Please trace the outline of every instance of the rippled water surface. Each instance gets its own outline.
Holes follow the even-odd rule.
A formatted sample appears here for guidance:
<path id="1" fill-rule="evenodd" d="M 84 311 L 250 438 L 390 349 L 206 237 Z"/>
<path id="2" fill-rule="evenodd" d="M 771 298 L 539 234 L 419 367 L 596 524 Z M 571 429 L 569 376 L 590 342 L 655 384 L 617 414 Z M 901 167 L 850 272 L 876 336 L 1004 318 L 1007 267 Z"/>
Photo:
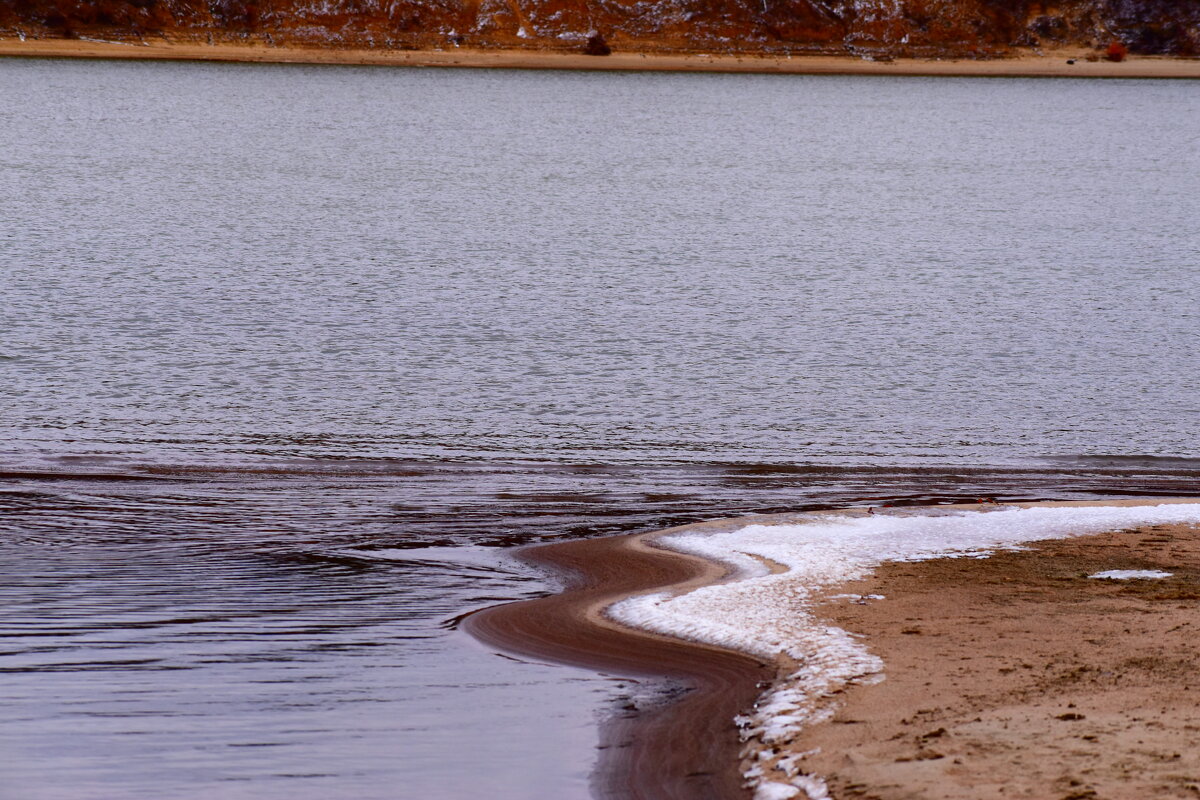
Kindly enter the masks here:
<path id="1" fill-rule="evenodd" d="M 587 796 L 597 723 L 631 688 L 613 677 L 512 660 L 466 640 L 454 620 L 472 609 L 553 588 L 510 556 L 515 544 L 650 528 L 715 516 L 893 500 L 1195 494 L 1200 476 L 1198 364 L 1200 93 L 1192 82 L 978 80 L 491 72 L 4 60 L 0 68 L 0 581 L 0 798 L 516 798 Z"/>

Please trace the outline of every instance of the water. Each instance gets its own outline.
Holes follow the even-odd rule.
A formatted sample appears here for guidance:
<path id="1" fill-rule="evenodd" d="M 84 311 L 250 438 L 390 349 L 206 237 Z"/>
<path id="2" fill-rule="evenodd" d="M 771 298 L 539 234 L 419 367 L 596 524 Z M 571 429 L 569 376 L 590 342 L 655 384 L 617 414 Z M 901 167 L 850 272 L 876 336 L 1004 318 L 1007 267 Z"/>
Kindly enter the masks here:
<path id="1" fill-rule="evenodd" d="M 1200 475 L 1196 363 L 1200 93 L 1191 82 L 964 80 L 488 72 L 8 60 L 0 66 L 0 449 L 5 470 L 0 491 L 0 797 L 531 797 L 585 797 L 598 716 L 629 686 L 588 672 L 512 661 L 469 642 L 453 621 L 472 608 L 553 588 L 507 555 L 514 544 L 655 527 L 736 513 L 846 504 L 862 498 L 1057 497 L 1195 493 Z"/>

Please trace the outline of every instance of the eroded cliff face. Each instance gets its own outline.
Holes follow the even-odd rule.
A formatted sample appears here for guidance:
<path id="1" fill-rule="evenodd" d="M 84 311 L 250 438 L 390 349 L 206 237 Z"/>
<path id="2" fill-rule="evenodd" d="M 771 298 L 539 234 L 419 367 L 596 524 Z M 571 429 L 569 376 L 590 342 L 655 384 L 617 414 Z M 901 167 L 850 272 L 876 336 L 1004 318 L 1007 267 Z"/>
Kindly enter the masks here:
<path id="1" fill-rule="evenodd" d="M 336 47 L 420 48 L 457 46 L 580 49 L 590 33 L 600 32 L 615 50 L 854 54 L 869 57 L 922 56 L 995 56 L 1021 48 L 1068 46 L 1100 48 L 1118 40 L 1134 53 L 1200 56 L 1200 0 L 1067 0 L 1040 2 L 1029 0 L 0 0 L 0 34 L 33 37 L 166 38 L 207 41 L 258 41 L 275 45 L 294 44 Z"/>

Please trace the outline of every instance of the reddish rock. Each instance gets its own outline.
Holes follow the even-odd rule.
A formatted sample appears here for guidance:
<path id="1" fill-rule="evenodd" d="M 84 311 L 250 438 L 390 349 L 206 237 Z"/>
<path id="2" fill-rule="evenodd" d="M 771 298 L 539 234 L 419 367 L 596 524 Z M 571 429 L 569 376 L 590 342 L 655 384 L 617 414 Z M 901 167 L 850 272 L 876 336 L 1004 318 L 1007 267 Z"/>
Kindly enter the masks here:
<path id="1" fill-rule="evenodd" d="M 588 37 L 584 50 L 584 54 L 595 56 L 606 56 L 611 54 L 612 50 L 602 35 L 598 33 L 594 33 Z"/>
<path id="2" fill-rule="evenodd" d="M 1128 50 L 1125 45 L 1118 41 L 1114 41 L 1110 43 L 1105 52 L 1105 59 L 1112 62 L 1123 62 L 1128 54 Z"/>

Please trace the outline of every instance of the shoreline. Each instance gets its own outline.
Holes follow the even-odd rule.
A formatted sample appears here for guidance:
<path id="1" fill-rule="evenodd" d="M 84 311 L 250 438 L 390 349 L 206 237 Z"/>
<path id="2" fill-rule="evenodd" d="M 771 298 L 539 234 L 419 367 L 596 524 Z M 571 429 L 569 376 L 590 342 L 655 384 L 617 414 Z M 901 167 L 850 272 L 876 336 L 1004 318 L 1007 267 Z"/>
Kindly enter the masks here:
<path id="1" fill-rule="evenodd" d="M 155 40 L 136 43 L 85 39 L 38 39 L 0 38 L 0 57 L 191 61 L 288 64 L 551 70 L 685 72 L 758 74 L 986 77 L 1200 79 L 1200 59 L 1161 57 L 1133 57 L 1121 62 L 1087 61 L 1090 51 L 1074 49 L 983 60 L 898 58 L 888 61 L 837 55 L 796 55 L 675 53 L 619 51 L 604 57 L 563 51 L 502 49 L 477 50 L 462 48 L 416 50 L 346 49 L 284 45 L 177 42 Z"/>
<path id="2" fill-rule="evenodd" d="M 657 532 L 539 545 L 523 552 L 523 559 L 566 577 L 567 585 L 560 594 L 483 609 L 462 619 L 461 627 L 483 643 L 527 657 L 545 659 L 637 679 L 665 680 L 686 690 L 680 698 L 609 718 L 601 727 L 601 751 L 593 781 L 599 797 L 665 800 L 748 797 L 737 762 L 741 744 L 731 720 L 759 694 L 759 685 L 774 677 L 774 666 L 737 652 L 625 628 L 603 616 L 603 608 L 628 595 L 666 587 L 689 588 L 721 580 L 726 571 L 708 561 L 655 548 L 646 540 Z"/>
<path id="3" fill-rule="evenodd" d="M 882 735 L 883 722 L 858 726 L 864 708 L 882 708 L 892 725 L 911 726 L 912 720 L 891 719 L 898 703 L 893 693 L 908 684 L 894 678 L 893 667 L 908 663 L 883 647 L 883 682 L 852 680 L 833 693 L 832 722 L 815 717 L 790 741 L 771 741 L 768 747 L 735 727 L 734 720 L 782 686 L 796 665 L 784 656 L 774 663 L 729 649 L 686 641 L 622 625 L 601 612 L 615 601 L 665 588 L 674 593 L 724 581 L 729 571 L 711 561 L 654 546 L 656 538 L 682 533 L 724 533 L 751 525 L 793 524 L 812 517 L 804 514 L 779 514 L 721 520 L 648 533 L 544 545 L 526 551 L 525 558 L 569 577 L 567 589 L 554 596 L 485 609 L 463 620 L 470 634 L 500 649 L 626 676 L 663 678 L 691 689 L 681 699 L 614 717 L 602 726 L 601 758 L 596 768 L 599 797 L 718 798 L 751 797 L 744 778 L 757 764 L 777 773 L 782 764 L 795 780 L 813 779 L 812 797 L 823 796 L 825 780 L 842 796 L 908 797 L 901 786 L 892 794 L 876 794 L 897 782 L 887 776 L 895 763 L 913 764 L 920 775 L 932 764 L 951 766 L 955 775 L 966 774 L 961 760 L 888 752 L 871 764 L 887 763 L 876 773 L 858 773 L 843 764 L 846 730 L 860 735 L 854 746 L 867 750 L 898 741 L 912 750 L 905 736 Z M 877 640 L 922 646 L 928 639 L 902 632 L 887 638 L 896 621 L 885 614 L 871 626 L 865 612 L 913 607 L 902 600 L 924 584 L 898 585 L 889 572 L 958 571 L 965 587 L 975 586 L 972 569 L 1005 565 L 1007 558 L 1035 562 L 1043 548 L 1106 548 L 1105 538 L 1124 534 L 1093 533 L 1067 539 L 1053 539 L 983 559 L 945 558 L 916 562 L 885 562 L 866 577 L 823 588 L 823 597 L 843 600 L 834 613 L 822 605 L 817 616 L 849 631 L 875 653 Z M 943 676 L 926 664 L 904 676 L 946 692 L 951 684 L 970 698 L 980 690 L 957 673 Z M 1156 505 L 1190 500 L 1157 498 L 1108 502 L 1012 504 L 1024 508 L 1043 506 L 1111 507 Z M 1004 582 L 1018 593 L 1027 591 L 1028 576 L 1014 575 Z M 1085 593 L 1108 582 L 1080 578 L 1074 587 Z M 845 604 L 845 597 L 887 596 L 882 602 Z M 929 509 L 986 511 L 982 506 L 936 506 Z M 866 518 L 864 508 L 837 512 L 838 516 Z M 974 617 L 972 630 L 986 630 L 991 620 Z M 910 516 L 916 509 L 895 509 L 897 515 Z M 1200 574 L 1200 542 L 1196 543 L 1198 577 Z M 1069 639 L 1069 631 L 1056 631 L 1060 639 Z M 1001 636 L 991 644 L 1008 647 Z"/>

